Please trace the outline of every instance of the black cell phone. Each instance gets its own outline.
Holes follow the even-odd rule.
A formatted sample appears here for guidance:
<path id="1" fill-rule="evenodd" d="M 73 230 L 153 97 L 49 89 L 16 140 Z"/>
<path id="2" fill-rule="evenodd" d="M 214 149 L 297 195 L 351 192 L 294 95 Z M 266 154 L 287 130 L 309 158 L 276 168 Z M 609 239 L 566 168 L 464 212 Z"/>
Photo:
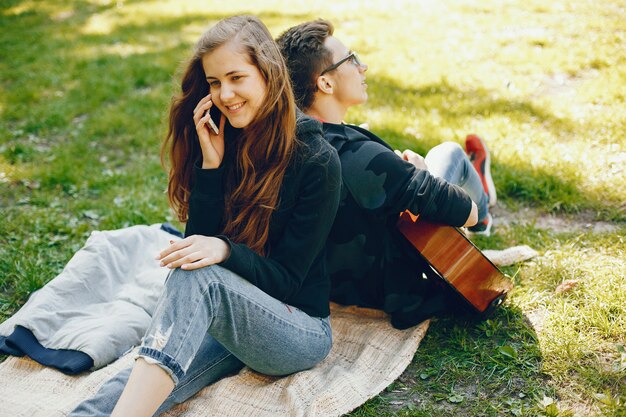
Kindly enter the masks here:
<path id="1" fill-rule="evenodd" d="M 210 115 L 209 123 L 210 127 L 214 132 L 215 134 L 219 134 L 219 130 L 218 126 L 215 122 L 219 123 L 221 117 L 221 113 L 215 104 L 213 102 L 213 104 L 209 111 Z"/>
<path id="2" fill-rule="evenodd" d="M 219 134 L 219 124 L 221 116 L 221 113 L 214 102 L 209 111 L 210 115 L 209 125 L 210 129 L 216 134 Z M 203 97 L 210 93 L 210 87 L 207 82 Z"/>

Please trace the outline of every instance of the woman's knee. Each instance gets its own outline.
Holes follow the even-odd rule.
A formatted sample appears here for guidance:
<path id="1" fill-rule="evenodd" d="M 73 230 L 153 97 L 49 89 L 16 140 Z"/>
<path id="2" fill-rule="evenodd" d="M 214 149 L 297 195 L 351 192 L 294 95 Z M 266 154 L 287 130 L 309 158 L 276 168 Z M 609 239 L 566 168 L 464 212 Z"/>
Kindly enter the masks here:
<path id="1" fill-rule="evenodd" d="M 213 265 L 193 270 L 183 270 L 179 268 L 173 270 L 167 278 L 165 292 L 172 294 L 183 295 L 187 293 L 194 294 L 206 293 L 219 294 L 226 292 L 232 287 L 237 286 L 238 280 L 242 280 L 237 275 L 226 269 L 218 265 Z M 210 292 L 209 288 L 214 288 Z"/>
<path id="2" fill-rule="evenodd" d="M 185 270 L 178 268 L 175 269 L 170 272 L 165 283 L 165 290 L 168 292 L 174 292 L 178 293 L 186 291 L 196 291 L 201 286 L 203 286 L 212 281 L 219 281 L 220 275 L 218 271 L 215 271 L 216 268 L 222 268 L 214 265 L 192 270 Z"/>

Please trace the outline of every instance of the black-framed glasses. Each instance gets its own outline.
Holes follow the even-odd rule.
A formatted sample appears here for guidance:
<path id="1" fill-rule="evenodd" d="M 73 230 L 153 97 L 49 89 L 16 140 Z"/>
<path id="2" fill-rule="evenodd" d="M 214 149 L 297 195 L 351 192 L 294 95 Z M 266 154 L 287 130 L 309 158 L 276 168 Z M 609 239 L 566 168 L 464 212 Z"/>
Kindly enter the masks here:
<path id="1" fill-rule="evenodd" d="M 337 68 L 346 61 L 351 60 L 354 65 L 358 67 L 363 67 L 364 65 L 360 59 L 359 58 L 356 52 L 352 52 L 344 58 L 340 60 L 336 63 L 331 65 L 325 69 L 320 73 L 320 76 Z"/>

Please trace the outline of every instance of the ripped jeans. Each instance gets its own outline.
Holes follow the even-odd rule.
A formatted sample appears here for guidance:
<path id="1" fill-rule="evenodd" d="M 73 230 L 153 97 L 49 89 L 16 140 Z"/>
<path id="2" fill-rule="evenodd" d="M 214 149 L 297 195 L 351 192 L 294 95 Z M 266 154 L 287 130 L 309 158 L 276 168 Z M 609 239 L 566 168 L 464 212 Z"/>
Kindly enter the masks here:
<path id="1" fill-rule="evenodd" d="M 139 351 L 139 356 L 161 367 L 171 376 L 175 384 L 174 390 L 156 412 L 155 416 L 186 400 L 203 388 L 227 375 L 238 371 L 245 365 L 261 373 L 272 375 L 286 375 L 313 367 L 327 356 L 332 346 L 332 339 L 329 318 L 315 318 L 272 297 L 228 269 L 215 265 L 192 271 L 176 269 L 169 276 L 148 330 Z M 80 403 L 68 416 L 77 417 L 110 415 L 125 386 L 131 371 L 129 367 L 107 381 L 93 397 Z"/>
<path id="2" fill-rule="evenodd" d="M 465 152 L 457 142 L 444 142 L 432 148 L 427 154 L 424 159 L 430 173 L 462 188 L 476 204 L 478 209 L 478 218 L 479 222 L 485 219 L 488 214 L 488 206 L 489 198 L 484 189 L 480 178 Z"/>

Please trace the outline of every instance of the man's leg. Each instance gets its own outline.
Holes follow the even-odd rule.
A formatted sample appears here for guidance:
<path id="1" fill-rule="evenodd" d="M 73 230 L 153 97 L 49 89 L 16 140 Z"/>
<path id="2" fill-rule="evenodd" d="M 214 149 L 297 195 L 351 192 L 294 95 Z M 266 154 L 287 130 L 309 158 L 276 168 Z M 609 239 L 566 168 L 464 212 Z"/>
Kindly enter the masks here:
<path id="1" fill-rule="evenodd" d="M 488 214 L 488 204 L 489 200 L 484 188 L 481 180 L 465 152 L 456 142 L 444 142 L 430 150 L 426 156 L 425 161 L 430 173 L 460 187 L 466 191 L 472 200 L 477 204 L 479 223 L 487 218 Z"/>

